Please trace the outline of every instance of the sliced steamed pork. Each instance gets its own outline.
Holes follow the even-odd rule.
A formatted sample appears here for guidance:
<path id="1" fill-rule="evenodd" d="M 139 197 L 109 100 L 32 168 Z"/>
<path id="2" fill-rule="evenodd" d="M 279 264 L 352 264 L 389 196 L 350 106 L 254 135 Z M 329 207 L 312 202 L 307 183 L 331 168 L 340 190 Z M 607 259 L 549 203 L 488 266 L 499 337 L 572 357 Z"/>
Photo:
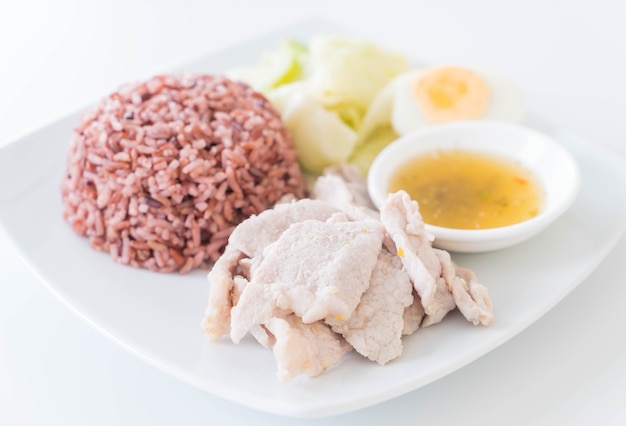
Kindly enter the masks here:
<path id="1" fill-rule="evenodd" d="M 340 210 L 322 200 L 306 199 L 278 204 L 272 209 L 265 210 L 258 215 L 248 218 L 235 228 L 228 241 L 228 246 L 240 251 L 250 258 L 261 256 L 264 249 L 279 238 L 282 234 L 291 224 L 310 219 L 325 221 Z"/>
<path id="2" fill-rule="evenodd" d="M 399 191 L 390 195 L 380 210 L 381 220 L 387 232 L 395 244 L 397 252 L 420 298 L 426 315 L 422 324 L 426 326 L 440 322 L 447 313 L 456 307 L 454 300 L 445 280 L 441 275 L 442 271 L 441 263 L 432 246 L 432 237 L 426 230 L 416 202 L 411 200 L 406 191 Z"/>
<path id="3" fill-rule="evenodd" d="M 344 165 L 332 167 L 326 170 L 324 174 L 317 179 L 312 191 L 316 199 L 325 201 L 332 205 L 344 213 L 352 221 L 373 219 L 380 220 L 380 216 L 368 195 L 366 183 L 359 171 L 355 166 Z M 395 245 L 386 232 L 383 240 L 385 247 L 392 251 L 395 251 Z"/>
<path id="4" fill-rule="evenodd" d="M 451 292 L 450 285 L 444 276 L 440 276 L 435 279 L 436 289 L 435 297 L 436 303 L 436 308 L 432 309 L 430 314 L 425 315 L 421 324 L 422 327 L 426 327 L 441 322 L 448 313 L 456 308 L 455 300 Z"/>
<path id="5" fill-rule="evenodd" d="M 366 181 L 358 168 L 352 165 L 343 164 L 331 167 L 324 171 L 324 176 L 329 175 L 334 175 L 339 177 L 344 181 L 346 186 L 352 195 L 353 201 L 358 205 L 375 210 L 377 210 L 369 195 Z"/>
<path id="6" fill-rule="evenodd" d="M 232 293 L 235 286 L 235 282 L 234 278 L 237 271 L 238 263 L 243 254 L 238 250 L 227 247 L 224 253 L 220 256 L 207 276 L 210 286 L 209 301 L 201 325 L 203 330 L 211 339 L 216 340 L 230 331 L 230 312 L 233 305 L 232 298 Z"/>
<path id="7" fill-rule="evenodd" d="M 370 279 L 382 246 L 383 228 L 380 222 L 374 220 L 353 222 L 332 220 L 324 221 L 308 220 L 290 225 L 277 241 L 267 246 L 263 253 L 263 259 L 240 296 L 239 303 L 231 309 L 231 339 L 237 343 L 252 326 L 266 323 L 277 312 L 293 312 L 307 324 L 324 319 L 348 319 L 360 301 L 361 296 L 370 285 Z"/>
<path id="8" fill-rule="evenodd" d="M 333 332 L 328 325 L 320 321 L 309 324 L 303 323 L 301 319 L 295 315 L 291 314 L 284 317 L 272 317 L 263 326 L 272 336 L 272 346 L 273 354 L 277 364 L 277 375 L 282 380 L 287 380 L 302 374 L 312 377 L 317 376 L 341 360 L 353 348 L 341 336 Z"/>
<path id="9" fill-rule="evenodd" d="M 379 214 L 369 203 L 364 182 L 347 167 L 337 167 L 318 179 L 313 192 L 320 199 L 279 202 L 275 207 L 245 221 L 234 230 L 224 253 L 209 272 L 210 296 L 203 323 L 204 331 L 214 340 L 228 333 L 236 343 L 248 332 L 265 347 L 272 349 L 281 379 L 289 379 L 299 375 L 316 376 L 334 365 L 353 348 L 361 355 L 382 365 L 402 354 L 402 336 L 414 333 L 418 328 L 439 322 L 451 310 L 457 307 L 467 320 L 475 324 L 490 325 L 494 319 L 488 292 L 472 271 L 455 265 L 448 252 L 432 248 L 432 237 L 427 233 L 416 203 L 403 191 L 390 195 Z"/>
<path id="10" fill-rule="evenodd" d="M 481 324 L 487 326 L 493 322 L 494 316 L 492 306 L 487 287 L 481 284 L 473 271 L 456 265 L 451 261 L 449 253 L 438 249 L 437 253 L 443 259 L 442 264 L 447 266 L 444 267 L 445 273 L 450 275 L 450 288 L 456 304 L 459 310 L 467 320 L 471 322 L 475 325 Z"/>
<path id="11" fill-rule="evenodd" d="M 356 220 L 374 218 L 378 219 L 379 215 L 368 195 L 366 183 L 357 168 L 345 165 L 327 169 L 324 174 L 317 179 L 313 188 L 313 193 L 317 199 L 325 201 L 344 212 L 352 220 Z"/>
<path id="12" fill-rule="evenodd" d="M 332 205 L 345 213 L 350 220 L 357 220 L 378 219 L 378 212 L 374 210 L 356 203 L 352 194 L 346 184 L 339 176 L 331 175 L 326 175 L 318 178 L 313 190 L 316 196 Z"/>
<path id="13" fill-rule="evenodd" d="M 278 239 L 291 224 L 310 219 L 326 220 L 339 210 L 324 201 L 309 199 L 304 199 L 286 203 L 278 204 L 272 209 L 265 210 L 258 215 L 250 217 L 238 225 L 232 233 L 224 253 L 213 266 L 207 277 L 210 287 L 209 300 L 201 326 L 209 337 L 216 340 L 230 331 L 230 312 L 233 305 L 232 296 L 235 275 L 244 273 L 245 277 L 249 277 L 250 269 L 259 264 L 262 257 L 263 250 L 270 244 Z"/>
<path id="14" fill-rule="evenodd" d="M 402 335 L 408 335 L 412 334 L 419 329 L 421 323 L 425 315 L 424 309 L 420 299 L 419 295 L 413 287 L 413 302 L 409 306 L 405 308 L 403 316 L 403 321 L 404 325 L 402 331 Z"/>
<path id="15" fill-rule="evenodd" d="M 382 250 L 372 274 L 369 288 L 362 296 L 359 304 L 351 316 L 343 320 L 331 319 L 326 321 L 332 326 L 332 330 L 342 335 L 354 348 L 360 354 L 382 365 L 402 354 L 402 332 L 404 328 L 404 310 L 413 303 L 412 285 L 408 276 L 402 269 L 402 265 L 398 257 L 386 250 Z"/>

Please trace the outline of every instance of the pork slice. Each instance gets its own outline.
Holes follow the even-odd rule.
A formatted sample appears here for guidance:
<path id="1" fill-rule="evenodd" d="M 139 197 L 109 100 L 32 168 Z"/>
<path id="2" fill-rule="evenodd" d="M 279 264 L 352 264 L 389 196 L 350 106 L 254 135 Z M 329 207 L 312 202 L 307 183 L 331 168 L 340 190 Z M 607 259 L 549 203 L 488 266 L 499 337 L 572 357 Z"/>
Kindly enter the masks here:
<path id="1" fill-rule="evenodd" d="M 359 168 L 353 165 L 345 164 L 329 166 L 324 172 L 323 176 L 335 176 L 341 179 L 344 183 L 344 185 L 352 195 L 353 201 L 358 205 L 376 210 L 376 208 L 369 195 L 367 187 L 367 183 Z"/>
<path id="2" fill-rule="evenodd" d="M 291 224 L 311 219 L 324 221 L 340 210 L 323 200 L 305 199 L 277 204 L 271 209 L 266 210 L 245 220 L 236 227 L 229 238 L 228 246 L 243 253 L 248 257 L 253 258 L 262 255 L 263 250 L 270 244 L 276 241 Z"/>
<path id="3" fill-rule="evenodd" d="M 386 250 L 382 250 L 372 274 L 369 288 L 362 296 L 359 304 L 349 319 L 341 320 L 331 319 L 326 322 L 331 325 L 334 332 L 339 333 L 352 345 L 357 352 L 371 360 L 383 365 L 402 354 L 402 331 L 404 327 L 404 316 L 405 308 L 412 304 L 413 300 L 412 292 L 413 288 L 409 278 L 403 269 L 398 257 Z"/>
<path id="4" fill-rule="evenodd" d="M 249 280 L 255 268 L 259 265 L 261 260 L 261 256 L 256 256 L 252 258 L 246 257 L 242 257 L 239 261 L 238 266 L 238 270 L 241 274 L 241 276 Z"/>
<path id="5" fill-rule="evenodd" d="M 230 297 L 231 306 L 235 306 L 238 302 L 241 295 L 244 289 L 248 285 L 248 280 L 246 277 L 239 275 L 235 275 L 233 278 L 233 286 L 231 290 Z"/>
<path id="6" fill-rule="evenodd" d="M 208 303 L 201 326 L 204 331 L 211 339 L 215 340 L 228 333 L 230 329 L 230 311 L 233 305 L 232 296 L 232 291 L 235 285 L 235 281 L 234 276 L 238 267 L 238 263 L 243 254 L 237 250 L 227 248 L 216 262 L 207 276 L 209 282 L 210 290 Z"/>
<path id="7" fill-rule="evenodd" d="M 374 205 L 369 196 L 366 182 L 359 170 L 355 166 L 345 165 L 333 166 L 325 170 L 324 174 L 317 179 L 313 188 L 313 192 L 316 199 L 326 201 L 343 211 L 350 210 L 359 215 L 353 219 L 360 219 L 363 214 L 368 217 L 378 218 L 378 213 Z"/>
<path id="8" fill-rule="evenodd" d="M 414 287 L 420 297 L 426 316 L 423 322 L 424 326 L 434 324 L 441 321 L 447 313 L 456 307 L 454 300 L 445 280 L 441 278 L 442 267 L 439 259 L 432 246 L 433 237 L 426 231 L 423 220 L 420 214 L 417 202 L 411 200 L 406 191 L 399 191 L 389 195 L 385 203 L 380 210 L 381 220 L 387 232 L 395 244 L 397 253 L 410 277 Z"/>
<path id="9" fill-rule="evenodd" d="M 340 177 L 333 175 L 327 175 L 321 176 L 316 180 L 313 190 L 316 199 L 325 201 L 342 211 L 352 220 L 377 219 L 379 213 L 375 210 L 357 203 L 353 194 L 346 184 Z"/>
<path id="10" fill-rule="evenodd" d="M 274 345 L 276 341 L 275 337 L 272 333 L 268 331 L 266 327 L 262 325 L 258 325 L 250 328 L 250 333 L 257 341 L 259 343 L 266 348 L 271 349 Z"/>
<path id="11" fill-rule="evenodd" d="M 280 380 L 287 380 L 303 374 L 312 377 L 317 376 L 341 360 L 353 348 L 340 336 L 333 333 L 329 326 L 320 321 L 305 325 L 296 315 L 291 314 L 285 317 L 274 317 L 267 321 L 264 326 L 273 336 L 273 354 L 277 364 L 277 374 Z"/>
<path id="12" fill-rule="evenodd" d="M 442 263 L 450 284 L 450 289 L 455 301 L 457 307 L 466 319 L 476 325 L 481 324 L 486 326 L 492 324 L 494 317 L 491 301 L 487 287 L 480 283 L 476 275 L 472 270 L 455 265 L 451 260 L 448 252 L 438 250 L 438 254 L 442 259 Z"/>
<path id="13" fill-rule="evenodd" d="M 255 267 L 259 265 L 263 250 L 266 246 L 278 239 L 283 232 L 293 223 L 309 219 L 325 220 L 340 210 L 323 201 L 306 199 L 277 204 L 273 209 L 269 209 L 247 219 L 238 225 L 230 236 L 229 241 L 224 253 L 216 262 L 207 276 L 210 287 L 209 300 L 202 323 L 202 328 L 209 337 L 217 339 L 230 331 L 230 310 L 234 305 L 231 301 L 234 282 L 234 276 L 238 271 L 248 278 Z"/>
<path id="14" fill-rule="evenodd" d="M 369 198 L 365 182 L 362 178 L 358 169 L 352 170 L 352 166 L 345 166 L 340 168 L 335 166 L 326 170 L 324 175 L 320 176 L 316 181 L 312 191 L 316 198 L 327 202 L 343 212 L 351 220 L 357 221 L 358 220 L 380 219 L 380 215 Z M 384 238 L 384 244 L 387 249 L 394 251 L 395 247 L 389 236 L 385 233 Z M 356 174 L 359 176 L 351 176 L 351 174 Z"/>
<path id="15" fill-rule="evenodd" d="M 424 309 L 422 305 L 421 300 L 414 287 L 412 292 L 413 298 L 413 302 L 409 306 L 405 308 L 403 315 L 403 321 L 404 325 L 402 331 L 402 335 L 408 335 L 412 334 L 419 329 L 421 323 L 425 315 Z"/>
<path id="16" fill-rule="evenodd" d="M 437 277 L 435 281 L 436 285 L 436 290 L 435 297 L 436 303 L 430 314 L 426 314 L 423 319 L 421 325 L 423 327 L 427 327 L 441 322 L 448 313 L 456 308 L 456 304 L 449 285 L 444 277 Z"/>
<path id="17" fill-rule="evenodd" d="M 349 318 L 359 302 L 362 295 L 369 286 L 371 276 L 382 246 L 383 230 L 381 223 L 373 220 L 353 222 L 305 220 L 291 225 L 277 241 L 267 246 L 263 253 L 263 259 L 252 275 L 237 304 L 231 310 L 231 339 L 237 343 L 252 326 L 265 323 L 273 316 L 276 308 L 295 313 L 307 324 L 326 318 Z"/>

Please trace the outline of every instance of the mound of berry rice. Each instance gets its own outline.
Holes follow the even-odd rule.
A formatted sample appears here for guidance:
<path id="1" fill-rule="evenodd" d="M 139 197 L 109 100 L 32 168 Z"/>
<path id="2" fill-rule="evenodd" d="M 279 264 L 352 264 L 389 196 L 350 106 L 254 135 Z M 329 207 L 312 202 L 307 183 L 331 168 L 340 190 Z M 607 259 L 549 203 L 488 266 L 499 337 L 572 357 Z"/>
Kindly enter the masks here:
<path id="1" fill-rule="evenodd" d="M 109 253 L 116 262 L 160 272 L 187 272 L 194 268 L 210 266 L 220 255 L 232 230 L 243 220 L 272 206 L 288 193 L 298 198 L 306 196 L 306 183 L 298 165 L 296 151 L 278 113 L 261 94 L 244 84 L 219 76 L 191 74 L 155 76 L 148 81 L 125 86 L 105 98 L 82 118 L 70 146 L 66 172 L 61 185 L 64 217 L 79 235 L 87 237 L 93 248 Z"/>

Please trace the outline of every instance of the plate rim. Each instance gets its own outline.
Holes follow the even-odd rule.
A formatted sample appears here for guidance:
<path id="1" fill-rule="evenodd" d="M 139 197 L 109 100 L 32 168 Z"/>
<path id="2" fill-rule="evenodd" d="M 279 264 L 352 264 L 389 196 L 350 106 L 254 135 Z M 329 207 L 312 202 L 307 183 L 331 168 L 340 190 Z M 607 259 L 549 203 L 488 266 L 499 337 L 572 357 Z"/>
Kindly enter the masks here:
<path id="1" fill-rule="evenodd" d="M 143 361 L 172 376 L 191 385 L 218 397 L 265 412 L 293 417 L 323 417 L 351 411 L 393 398 L 433 382 L 467 365 L 513 338 L 544 315 L 562 300 L 593 272 L 619 240 L 626 230 L 626 216 L 620 224 L 618 232 L 614 232 L 611 237 L 596 254 L 594 260 L 590 263 L 589 270 L 584 272 L 575 284 L 570 285 L 565 293 L 556 298 L 555 303 L 546 304 L 546 308 L 536 314 L 532 320 L 520 325 L 519 329 L 498 341 L 493 341 L 491 345 L 484 347 L 470 358 L 461 361 L 456 365 L 450 366 L 449 371 L 440 371 L 425 383 L 413 387 L 409 382 L 401 388 L 387 394 L 382 398 L 378 396 L 370 396 L 368 401 L 354 401 L 348 406 L 344 405 L 331 407 L 327 404 L 324 408 L 314 405 L 303 407 L 284 406 L 279 403 L 272 407 L 263 406 L 255 403 L 243 403 L 235 398 L 236 395 L 219 394 L 206 388 L 197 377 L 190 377 L 165 365 L 160 363 L 113 334 L 102 325 L 95 321 L 64 297 L 54 285 L 45 278 L 45 273 L 39 270 L 38 265 L 33 265 L 28 253 L 23 252 L 21 243 L 15 240 L 12 230 L 6 228 L 3 218 L 3 210 L 0 205 L 0 224 L 5 230 L 10 243 L 20 257 L 43 283 L 57 298 L 80 318 L 120 346 Z M 9 151 L 11 146 L 16 150 L 20 142 L 37 133 L 41 132 L 81 113 L 82 110 L 76 110 L 0 147 L 0 155 Z M 602 155 L 609 155 L 610 151 L 601 146 L 591 144 L 563 129 L 556 129 L 561 133 L 578 140 L 585 144 L 585 148 L 592 149 Z M 232 46 L 209 52 L 188 63 L 195 63 L 204 58 L 217 55 L 226 50 L 243 48 L 247 43 L 243 41 Z M 302 20 L 295 23 L 266 33 L 260 37 L 269 37 L 273 34 L 282 34 L 295 25 L 301 25 Z M 307 19 L 303 21 L 314 26 L 321 21 L 314 19 Z M 319 409 L 326 409 L 325 413 L 319 413 Z M 621 158 L 615 160 L 626 164 Z"/>

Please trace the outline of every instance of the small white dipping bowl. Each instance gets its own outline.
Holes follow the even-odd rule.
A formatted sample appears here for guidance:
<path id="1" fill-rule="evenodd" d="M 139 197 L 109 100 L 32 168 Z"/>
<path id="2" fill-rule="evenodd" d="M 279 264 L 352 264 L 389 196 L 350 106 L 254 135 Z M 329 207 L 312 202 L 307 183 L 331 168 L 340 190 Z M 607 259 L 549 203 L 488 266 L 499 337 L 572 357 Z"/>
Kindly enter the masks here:
<path id="1" fill-rule="evenodd" d="M 473 230 L 448 228 L 426 224 L 426 230 L 435 237 L 434 246 L 451 251 L 464 252 L 484 252 L 508 247 L 526 240 L 543 230 L 571 206 L 579 190 L 580 174 L 576 161 L 557 141 L 539 131 L 519 125 L 477 120 L 433 125 L 402 137 L 387 146 L 375 159 L 368 173 L 367 184 L 370 197 L 376 206 L 380 207 L 387 199 L 391 179 L 401 165 L 421 154 L 437 150 L 461 150 L 495 155 L 517 161 L 536 176 L 544 191 L 544 203 L 538 215 L 528 220 L 512 225 L 495 228 Z"/>

